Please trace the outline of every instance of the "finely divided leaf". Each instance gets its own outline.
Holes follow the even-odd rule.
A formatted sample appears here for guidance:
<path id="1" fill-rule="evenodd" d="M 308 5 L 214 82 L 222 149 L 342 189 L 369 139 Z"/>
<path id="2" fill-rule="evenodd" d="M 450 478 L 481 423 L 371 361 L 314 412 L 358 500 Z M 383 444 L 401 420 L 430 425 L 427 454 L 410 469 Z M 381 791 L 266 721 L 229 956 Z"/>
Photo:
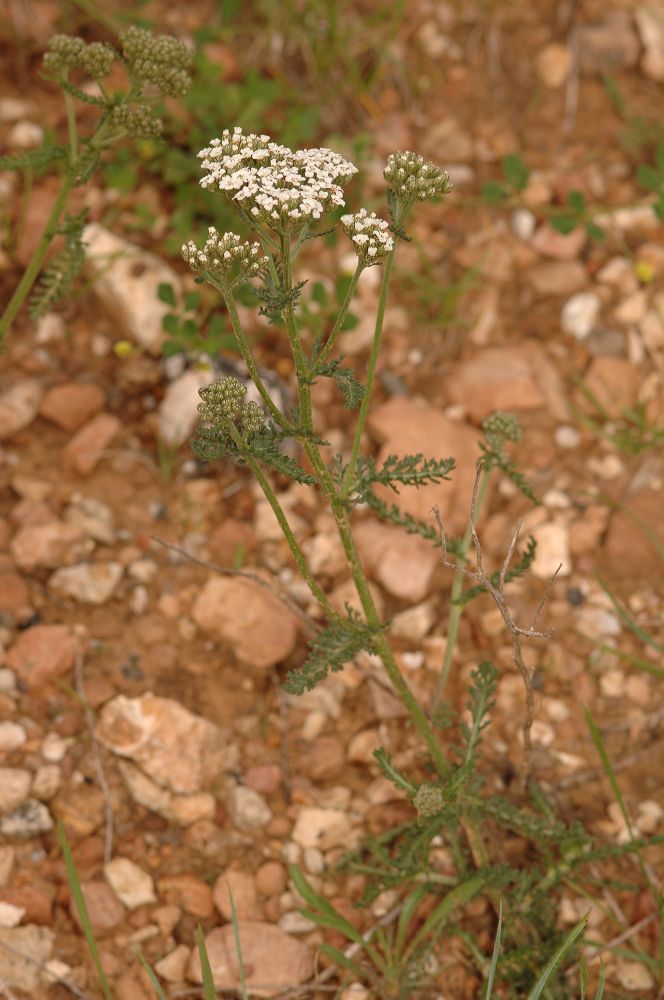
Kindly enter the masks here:
<path id="1" fill-rule="evenodd" d="M 373 631 L 356 617 L 349 618 L 335 622 L 324 628 L 310 643 L 310 654 L 299 669 L 290 671 L 284 685 L 286 691 L 297 696 L 312 689 L 330 673 L 340 670 L 358 654 L 362 651 L 373 652 Z"/>
<path id="2" fill-rule="evenodd" d="M 360 404 L 364 396 L 365 388 L 355 377 L 353 368 L 342 366 L 343 354 L 340 357 L 319 365 L 316 370 L 316 375 L 333 378 L 341 393 L 345 409 L 356 409 Z"/>

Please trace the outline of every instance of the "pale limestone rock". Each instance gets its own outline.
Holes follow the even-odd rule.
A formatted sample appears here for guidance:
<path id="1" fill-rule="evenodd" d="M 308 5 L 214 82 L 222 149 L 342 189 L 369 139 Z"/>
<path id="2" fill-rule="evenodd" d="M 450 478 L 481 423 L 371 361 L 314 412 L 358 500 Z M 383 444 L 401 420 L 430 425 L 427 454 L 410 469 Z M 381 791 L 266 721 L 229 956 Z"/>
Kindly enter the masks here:
<path id="1" fill-rule="evenodd" d="M 3 817 L 0 821 L 0 833 L 8 837 L 14 837 L 24 839 L 40 835 L 53 829 L 53 821 L 47 807 L 37 800 L 28 798 L 13 812 Z"/>
<path id="2" fill-rule="evenodd" d="M 664 82 L 664 13 L 660 6 L 656 5 L 638 7 L 634 10 L 634 15 L 638 32 L 645 51 L 640 62 L 641 68 L 647 77 L 658 82 Z"/>
<path id="3" fill-rule="evenodd" d="M 531 568 L 531 572 L 540 579 L 549 581 L 560 564 L 559 577 L 569 576 L 571 569 L 571 561 L 569 545 L 569 528 L 561 521 L 555 521 L 538 526 L 533 532 L 537 542 L 537 553 Z"/>
<path id="4" fill-rule="evenodd" d="M 286 989 L 308 980 L 313 972 L 313 956 L 308 946 L 292 938 L 275 925 L 256 921 L 239 921 L 238 929 L 247 987 L 252 996 L 271 997 Z M 205 943 L 213 975 L 214 984 L 219 989 L 236 989 L 240 987 L 240 982 L 234 928 L 229 924 L 220 928 L 216 928 L 206 936 Z M 202 980 L 199 952 L 194 948 L 188 970 L 188 979 L 199 984 Z"/>
<path id="5" fill-rule="evenodd" d="M 20 806 L 29 795 L 32 777 L 30 771 L 22 768 L 0 767 L 0 813 L 4 814 L 12 812 Z"/>
<path id="6" fill-rule="evenodd" d="M 0 929 L 0 945 L 5 944 L 7 948 L 0 947 L 0 980 L 7 987 L 23 990 L 31 996 L 37 997 L 44 985 L 43 972 L 41 966 L 51 958 L 55 936 L 54 932 L 49 928 L 32 924 L 20 927 Z M 35 961 L 28 961 L 22 956 L 28 956 Z"/>
<path id="7" fill-rule="evenodd" d="M 56 570 L 47 581 L 49 590 L 61 597 L 69 598 L 84 604 L 101 605 L 111 599 L 123 575 L 123 568 L 120 563 L 112 561 L 103 562 L 81 563 Z"/>
<path id="8" fill-rule="evenodd" d="M 572 64 L 572 55 L 569 47 L 556 43 L 552 43 L 547 45 L 536 54 L 535 63 L 538 76 L 544 85 L 550 89 L 558 89 L 564 84 L 568 77 Z"/>
<path id="9" fill-rule="evenodd" d="M 211 369 L 192 369 L 183 373 L 169 384 L 158 411 L 158 435 L 160 440 L 170 447 L 178 447 L 190 438 L 199 420 L 197 406 L 201 402 L 198 390 L 210 384 L 215 376 Z"/>
<path id="10" fill-rule="evenodd" d="M 297 635 L 297 620 L 278 598 L 256 583 L 242 578 L 228 578 L 213 576 L 206 582 L 195 603 L 192 616 L 196 624 L 204 631 L 229 644 L 239 659 L 259 669 L 268 669 L 287 657 L 295 647 Z"/>
<path id="11" fill-rule="evenodd" d="M 91 552 L 94 545 L 78 527 L 56 520 L 41 524 L 27 525 L 16 532 L 10 544 L 10 550 L 19 568 L 30 571 L 40 568 L 55 569 L 84 557 Z"/>
<path id="12" fill-rule="evenodd" d="M 476 431 L 447 418 L 437 409 L 423 402 L 401 396 L 394 398 L 379 406 L 369 415 L 369 428 L 382 444 L 378 459 L 379 467 L 389 454 L 403 455 L 422 453 L 425 458 L 456 458 L 456 467 L 447 481 L 418 488 L 411 486 L 400 486 L 397 501 L 401 510 L 434 526 L 431 511 L 432 506 L 438 504 L 447 527 L 453 531 L 465 526 L 475 474 L 475 464 L 479 454 Z M 395 503 L 395 495 L 389 488 L 378 486 L 375 492 L 389 504 Z"/>
<path id="13" fill-rule="evenodd" d="M 8 439 L 21 430 L 30 425 L 37 414 L 42 397 L 43 391 L 39 383 L 33 379 L 22 379 L 0 393 L 0 440 Z"/>
<path id="14" fill-rule="evenodd" d="M 594 328 L 600 313 L 601 301 L 598 295 L 592 292 L 581 292 L 571 297 L 563 306 L 561 312 L 561 325 L 563 330 L 579 340 L 585 339 Z"/>
<path id="15" fill-rule="evenodd" d="M 159 354 L 164 337 L 162 322 L 164 316 L 172 309 L 157 298 L 158 286 L 162 283 L 170 284 L 178 293 L 180 282 L 177 273 L 161 259 L 137 246 L 114 235 L 95 222 L 84 229 L 83 239 L 86 244 L 86 255 L 89 267 L 95 277 L 93 289 L 104 307 L 117 323 L 123 336 L 135 341 L 153 354 Z"/>
<path id="16" fill-rule="evenodd" d="M 262 796 L 257 792 L 245 786 L 237 785 L 231 790 L 228 804 L 231 817 L 234 824 L 238 829 L 245 831 L 257 830 L 266 826 L 272 818 L 272 812 Z"/>
<path id="17" fill-rule="evenodd" d="M 156 902 L 153 879 L 147 872 L 128 858 L 122 857 L 116 857 L 104 865 L 104 877 L 122 903 L 130 910 L 140 906 Z"/>
<path id="18" fill-rule="evenodd" d="M 174 983 L 185 981 L 187 965 L 190 961 L 191 949 L 184 945 L 178 945 L 174 949 L 161 959 L 155 963 L 154 967 L 157 974 L 168 982 Z"/>
<path id="19" fill-rule="evenodd" d="M 314 807 L 303 807 L 298 814 L 291 836 L 293 841 L 305 849 L 314 847 L 324 851 L 344 843 L 351 828 L 350 820 L 346 813 L 338 809 L 326 809 Z"/>
<path id="20" fill-rule="evenodd" d="M 370 520 L 359 523 L 354 532 L 357 545 L 364 564 L 371 575 L 394 596 L 412 602 L 421 601 L 428 592 L 433 574 L 440 561 L 439 552 L 431 542 L 416 535 L 408 535 L 399 527 Z"/>
<path id="21" fill-rule="evenodd" d="M 227 754 L 226 733 L 211 722 L 190 712 L 173 699 L 161 698 L 148 693 L 140 697 L 131 699 L 121 695 L 104 705 L 96 731 L 98 739 L 107 749 L 134 762 L 158 785 L 175 793 L 187 795 L 203 790 L 217 780 L 225 765 Z"/>

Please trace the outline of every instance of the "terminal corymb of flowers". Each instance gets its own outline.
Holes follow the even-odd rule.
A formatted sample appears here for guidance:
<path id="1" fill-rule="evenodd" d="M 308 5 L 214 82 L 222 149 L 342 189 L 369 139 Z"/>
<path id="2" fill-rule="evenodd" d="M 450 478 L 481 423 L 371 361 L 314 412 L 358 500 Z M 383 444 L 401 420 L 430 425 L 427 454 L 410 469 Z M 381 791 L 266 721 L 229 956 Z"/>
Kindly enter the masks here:
<path id="1" fill-rule="evenodd" d="M 266 135 L 246 134 L 237 126 L 233 131 L 226 130 L 198 154 L 206 174 L 200 182 L 202 187 L 223 192 L 258 223 L 263 223 L 278 232 L 285 233 L 300 229 L 318 219 L 327 211 L 345 205 L 342 187 L 357 172 L 357 168 L 339 154 L 324 148 L 309 149 L 294 151 L 273 141 Z"/>

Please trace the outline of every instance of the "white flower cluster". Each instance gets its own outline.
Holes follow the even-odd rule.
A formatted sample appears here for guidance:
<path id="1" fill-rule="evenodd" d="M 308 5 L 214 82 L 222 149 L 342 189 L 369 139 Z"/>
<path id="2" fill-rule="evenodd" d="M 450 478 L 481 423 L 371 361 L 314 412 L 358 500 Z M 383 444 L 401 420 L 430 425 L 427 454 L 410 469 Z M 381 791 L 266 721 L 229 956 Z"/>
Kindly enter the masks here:
<path id="1" fill-rule="evenodd" d="M 208 227 L 209 236 L 202 248 L 192 240 L 182 246 L 182 256 L 194 271 L 201 273 L 210 280 L 218 279 L 226 285 L 230 279 L 232 285 L 260 275 L 268 264 L 268 258 L 260 253 L 260 246 L 242 240 L 238 234 L 228 233 L 220 236 L 214 227 Z"/>
<path id="2" fill-rule="evenodd" d="M 265 135 L 244 134 L 237 126 L 233 131 L 226 130 L 198 154 L 207 175 L 200 182 L 202 187 L 223 192 L 256 220 L 278 231 L 290 231 L 319 218 L 327 211 L 344 205 L 342 185 L 348 182 L 357 171 L 356 167 L 337 153 L 325 148 L 293 151 L 272 141 Z"/>
<path id="3" fill-rule="evenodd" d="M 370 265 L 377 262 L 388 254 L 394 247 L 394 240 L 389 231 L 389 224 L 373 212 L 369 213 L 364 209 L 360 209 L 357 213 L 342 215 L 341 220 L 344 231 L 353 244 L 354 249 L 361 263 Z"/>
<path id="4" fill-rule="evenodd" d="M 448 174 L 440 167 L 424 159 L 421 155 L 408 151 L 399 151 L 389 155 L 384 175 L 390 186 L 399 197 L 421 201 L 434 199 L 450 191 L 452 187 Z"/>

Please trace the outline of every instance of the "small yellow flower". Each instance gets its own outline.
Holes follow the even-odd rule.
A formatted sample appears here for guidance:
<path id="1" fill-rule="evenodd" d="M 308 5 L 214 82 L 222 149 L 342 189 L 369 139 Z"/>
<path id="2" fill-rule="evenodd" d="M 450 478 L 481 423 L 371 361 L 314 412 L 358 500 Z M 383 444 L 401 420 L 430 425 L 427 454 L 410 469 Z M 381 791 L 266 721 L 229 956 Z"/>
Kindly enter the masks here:
<path id="1" fill-rule="evenodd" d="M 651 263 L 645 260 L 640 260 L 635 262 L 633 269 L 636 276 L 642 284 L 649 284 L 654 279 L 655 273 L 655 268 Z"/>
<path id="2" fill-rule="evenodd" d="M 117 357 L 123 359 L 129 357 L 134 351 L 134 347 L 128 340 L 119 340 L 114 343 L 113 350 Z"/>

